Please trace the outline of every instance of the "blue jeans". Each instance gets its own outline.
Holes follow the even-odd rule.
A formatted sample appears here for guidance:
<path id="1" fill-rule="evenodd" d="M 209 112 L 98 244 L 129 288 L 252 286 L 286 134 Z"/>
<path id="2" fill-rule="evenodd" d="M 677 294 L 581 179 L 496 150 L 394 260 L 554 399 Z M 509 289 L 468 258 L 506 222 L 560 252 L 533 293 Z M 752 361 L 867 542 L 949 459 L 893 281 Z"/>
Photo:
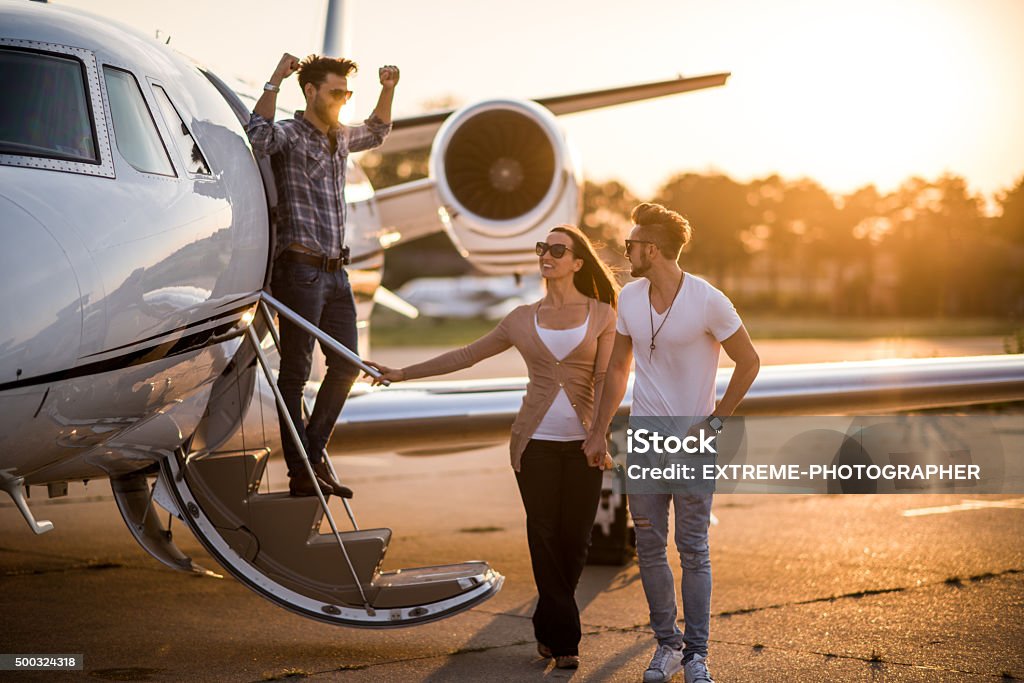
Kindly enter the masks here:
<path id="1" fill-rule="evenodd" d="M 628 496 L 628 504 L 636 532 L 637 552 L 642 583 L 650 610 L 650 624 L 659 643 L 675 648 L 685 645 L 685 655 L 698 654 L 706 656 L 709 635 L 712 580 L 708 540 L 712 494 L 635 494 Z M 675 543 L 680 556 L 683 574 L 681 583 L 685 630 L 681 633 L 678 627 L 674 576 L 667 561 L 668 519 L 670 503 L 675 509 Z"/>
<path id="2" fill-rule="evenodd" d="M 328 371 L 318 394 L 307 426 L 302 420 L 302 395 L 311 370 L 314 338 L 280 317 L 280 333 L 281 341 L 278 386 L 311 463 L 317 464 L 322 461 L 324 450 L 359 370 L 339 355 L 324 348 Z M 357 317 L 355 304 L 347 273 L 342 269 L 330 273 L 313 266 L 278 259 L 275 263 L 272 280 L 272 293 L 277 299 L 351 350 L 358 353 Z M 300 454 L 286 428 L 282 428 L 282 445 L 289 476 L 296 476 L 306 472 Z"/>

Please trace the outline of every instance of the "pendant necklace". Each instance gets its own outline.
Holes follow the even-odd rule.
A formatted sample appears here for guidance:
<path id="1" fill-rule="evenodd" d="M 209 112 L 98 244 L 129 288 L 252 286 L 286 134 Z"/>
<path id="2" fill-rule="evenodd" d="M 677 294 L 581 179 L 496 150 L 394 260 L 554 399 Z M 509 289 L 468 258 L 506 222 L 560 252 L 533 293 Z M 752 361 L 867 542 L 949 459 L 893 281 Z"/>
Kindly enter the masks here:
<path id="1" fill-rule="evenodd" d="M 684 273 L 681 273 L 678 284 L 672 299 L 663 319 L 655 331 L 653 321 L 653 304 L 651 300 L 650 287 L 648 294 L 651 331 L 652 335 L 650 345 L 650 359 L 653 359 L 653 354 L 656 348 L 655 340 L 657 335 L 661 330 L 668 319 L 675 301 L 681 288 L 683 280 Z"/>

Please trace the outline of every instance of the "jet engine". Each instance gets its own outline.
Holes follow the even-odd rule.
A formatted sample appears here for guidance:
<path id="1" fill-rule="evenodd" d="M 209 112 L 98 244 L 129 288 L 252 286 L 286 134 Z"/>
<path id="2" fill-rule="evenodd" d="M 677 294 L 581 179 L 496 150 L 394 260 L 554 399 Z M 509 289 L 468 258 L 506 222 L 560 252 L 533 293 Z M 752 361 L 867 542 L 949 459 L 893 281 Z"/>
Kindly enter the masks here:
<path id="1" fill-rule="evenodd" d="M 559 223 L 575 223 L 579 218 L 582 182 L 579 163 L 554 115 L 533 101 L 491 100 L 468 106 L 452 114 L 436 133 L 431 150 L 430 175 L 441 201 L 440 218 L 454 244 L 471 263 L 482 271 L 495 274 L 522 273 L 535 268 L 534 243 L 543 240 L 550 228 Z"/>

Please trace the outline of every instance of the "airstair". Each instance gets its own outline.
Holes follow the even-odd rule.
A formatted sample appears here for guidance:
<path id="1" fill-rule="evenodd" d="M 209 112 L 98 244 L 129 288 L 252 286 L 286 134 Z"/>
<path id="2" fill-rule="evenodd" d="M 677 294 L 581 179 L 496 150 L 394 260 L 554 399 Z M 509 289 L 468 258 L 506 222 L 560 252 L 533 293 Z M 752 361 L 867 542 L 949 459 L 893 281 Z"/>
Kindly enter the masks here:
<path id="1" fill-rule="evenodd" d="M 181 556 L 162 529 L 143 531 L 154 524 L 148 504 L 154 499 L 185 522 L 219 563 L 241 582 L 282 607 L 317 620 L 341 625 L 376 628 L 409 626 L 448 617 L 477 605 L 499 591 L 505 578 L 481 561 L 386 571 L 381 568 L 393 534 L 389 528 L 360 529 L 348 499 L 341 499 L 348 517 L 346 529 L 340 528 L 323 493 L 313 497 L 292 497 L 286 492 L 265 492 L 270 449 L 262 447 L 241 450 L 181 452 L 163 460 L 159 477 L 151 492 L 139 491 L 135 494 L 134 523 L 144 547 L 167 565 L 190 572 L 208 573 Z M 269 331 L 277 344 L 271 308 L 368 373 L 375 373 L 353 353 L 267 294 L 259 306 L 259 317 L 244 332 L 280 408 L 282 401 L 257 329 Z M 283 437 L 299 441 L 293 423 L 282 424 Z M 320 533 L 325 520 L 332 532 Z"/>

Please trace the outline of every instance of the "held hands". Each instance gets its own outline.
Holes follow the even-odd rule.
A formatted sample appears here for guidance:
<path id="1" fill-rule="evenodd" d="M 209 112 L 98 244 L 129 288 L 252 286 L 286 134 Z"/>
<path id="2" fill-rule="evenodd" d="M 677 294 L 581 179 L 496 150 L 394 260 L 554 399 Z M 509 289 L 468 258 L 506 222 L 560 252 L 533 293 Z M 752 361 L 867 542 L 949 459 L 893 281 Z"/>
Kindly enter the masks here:
<path id="1" fill-rule="evenodd" d="M 281 58 L 272 78 L 272 82 L 278 85 L 282 81 L 290 76 L 298 70 L 299 66 L 299 59 L 293 55 L 288 53 L 284 53 Z"/>
<path id="2" fill-rule="evenodd" d="M 381 375 L 379 379 L 367 374 L 366 377 L 370 379 L 373 386 L 378 386 L 385 380 L 392 383 L 406 380 L 404 369 L 395 369 L 387 367 L 371 361 L 365 361 L 365 364 L 377 370 Z"/>
<path id="3" fill-rule="evenodd" d="M 393 89 L 397 84 L 400 77 L 400 73 L 398 67 L 393 65 L 386 65 L 379 68 L 379 77 L 381 85 L 387 89 Z"/>
<path id="4" fill-rule="evenodd" d="M 582 447 L 589 465 L 601 469 L 613 469 L 615 465 L 607 451 L 607 443 L 606 438 L 603 434 L 599 435 L 595 432 L 591 432 Z"/>

